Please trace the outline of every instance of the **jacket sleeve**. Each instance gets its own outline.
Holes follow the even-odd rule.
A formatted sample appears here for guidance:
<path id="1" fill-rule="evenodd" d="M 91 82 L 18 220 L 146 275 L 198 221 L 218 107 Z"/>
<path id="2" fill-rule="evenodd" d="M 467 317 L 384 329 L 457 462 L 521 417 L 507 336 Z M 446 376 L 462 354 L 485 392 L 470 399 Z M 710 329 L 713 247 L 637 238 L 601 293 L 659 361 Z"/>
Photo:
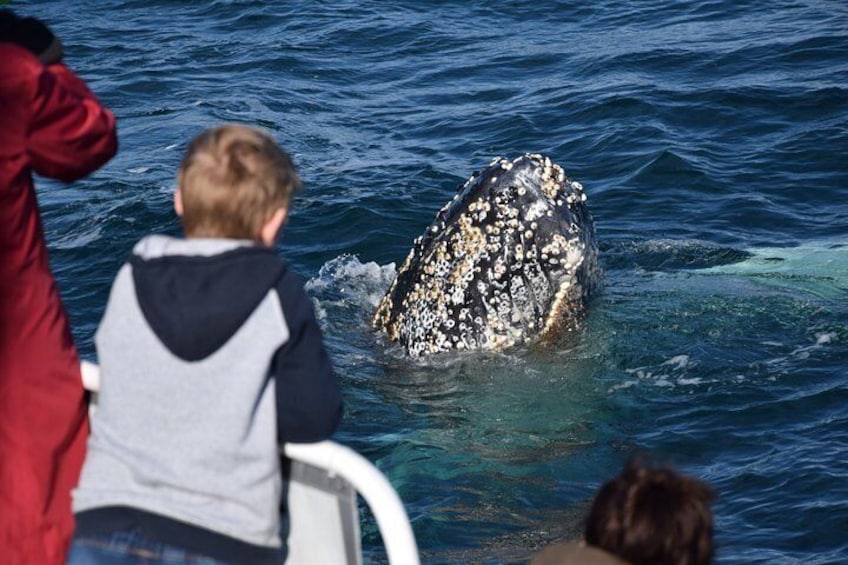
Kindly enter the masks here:
<path id="1" fill-rule="evenodd" d="M 31 163 L 35 172 L 44 176 L 70 182 L 86 176 L 106 163 L 117 152 L 117 138 L 114 114 L 102 106 L 81 80 L 63 64 L 57 63 L 44 68 L 39 77 L 32 105 L 32 118 L 28 132 L 27 147 Z"/>
<path id="2" fill-rule="evenodd" d="M 314 314 L 311 301 L 298 277 L 286 272 L 277 288 L 290 334 L 289 339 L 277 352 L 273 368 L 276 385 L 278 436 L 280 443 L 291 442 L 301 443 L 316 442 L 329 438 L 336 429 L 341 419 L 343 408 L 339 386 L 328 354 L 324 346 L 322 333 Z"/>

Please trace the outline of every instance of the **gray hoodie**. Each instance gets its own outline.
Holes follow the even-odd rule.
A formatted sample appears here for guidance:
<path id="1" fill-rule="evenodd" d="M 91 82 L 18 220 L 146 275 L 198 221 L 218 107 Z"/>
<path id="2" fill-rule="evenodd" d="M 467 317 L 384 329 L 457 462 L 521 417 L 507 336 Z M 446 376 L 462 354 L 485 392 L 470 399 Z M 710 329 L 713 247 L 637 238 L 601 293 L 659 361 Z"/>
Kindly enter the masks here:
<path id="1" fill-rule="evenodd" d="M 280 513 L 283 485 L 278 446 L 285 442 L 312 442 L 328 438 L 338 426 L 342 409 L 340 393 L 309 298 L 300 279 L 286 269 L 273 250 L 242 241 L 219 239 L 178 239 L 152 235 L 138 242 L 128 263 L 118 272 L 95 340 L 101 371 L 101 387 L 80 483 L 72 496 L 78 535 L 104 533 L 124 528 L 140 528 L 150 537 L 226 561 L 265 562 L 280 553 Z"/>

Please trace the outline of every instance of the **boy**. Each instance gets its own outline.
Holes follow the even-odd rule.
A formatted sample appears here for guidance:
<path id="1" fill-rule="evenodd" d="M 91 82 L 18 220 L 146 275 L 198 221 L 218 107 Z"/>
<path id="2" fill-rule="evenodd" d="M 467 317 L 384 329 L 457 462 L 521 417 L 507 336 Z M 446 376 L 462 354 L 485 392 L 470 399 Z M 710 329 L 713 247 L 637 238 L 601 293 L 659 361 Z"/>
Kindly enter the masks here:
<path id="1" fill-rule="evenodd" d="M 288 210 L 290 198 L 301 185 L 289 156 L 264 134 L 245 126 L 229 125 L 204 132 L 190 144 L 180 167 L 174 207 L 182 222 L 186 240 L 154 235 L 142 239 L 117 275 L 95 340 L 103 381 L 80 483 L 72 498 L 78 524 L 69 563 L 131 563 L 146 557 L 145 563 L 281 563 L 286 553 L 280 537 L 280 498 L 283 491 L 278 446 L 285 442 L 316 442 L 330 437 L 340 421 L 342 406 L 339 390 L 309 298 L 300 280 L 276 257 L 273 247 Z"/>

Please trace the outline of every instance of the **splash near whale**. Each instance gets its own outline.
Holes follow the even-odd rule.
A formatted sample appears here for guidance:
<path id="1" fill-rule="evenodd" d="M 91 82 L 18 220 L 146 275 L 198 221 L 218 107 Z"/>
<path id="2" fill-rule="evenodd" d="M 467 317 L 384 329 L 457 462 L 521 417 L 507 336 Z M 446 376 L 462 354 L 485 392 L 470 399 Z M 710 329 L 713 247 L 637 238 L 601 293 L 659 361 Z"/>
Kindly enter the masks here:
<path id="1" fill-rule="evenodd" d="M 441 210 L 422 236 L 416 238 L 414 245 L 373 315 L 372 325 L 405 348 L 412 356 L 456 350 L 484 349 L 495 350 L 543 339 L 576 324 L 584 310 L 587 297 L 599 286 L 601 277 L 593 222 L 582 185 L 569 179 L 561 167 L 542 155 L 527 154 L 511 160 L 498 156 L 483 172 L 475 172 Z"/>

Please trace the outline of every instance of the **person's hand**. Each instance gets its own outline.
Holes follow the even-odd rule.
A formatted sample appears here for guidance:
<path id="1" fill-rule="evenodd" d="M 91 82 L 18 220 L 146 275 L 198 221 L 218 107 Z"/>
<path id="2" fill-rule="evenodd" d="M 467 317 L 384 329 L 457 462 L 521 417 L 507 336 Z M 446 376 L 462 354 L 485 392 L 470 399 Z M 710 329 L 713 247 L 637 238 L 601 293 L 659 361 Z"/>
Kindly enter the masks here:
<path id="1" fill-rule="evenodd" d="M 46 65 L 61 62 L 63 55 L 63 48 L 61 42 L 52 32 L 46 24 L 36 18 L 31 17 L 21 18 L 15 15 L 11 10 L 3 9 L 0 12 L 0 41 L 11 42 L 27 49 L 35 55 Z"/>

